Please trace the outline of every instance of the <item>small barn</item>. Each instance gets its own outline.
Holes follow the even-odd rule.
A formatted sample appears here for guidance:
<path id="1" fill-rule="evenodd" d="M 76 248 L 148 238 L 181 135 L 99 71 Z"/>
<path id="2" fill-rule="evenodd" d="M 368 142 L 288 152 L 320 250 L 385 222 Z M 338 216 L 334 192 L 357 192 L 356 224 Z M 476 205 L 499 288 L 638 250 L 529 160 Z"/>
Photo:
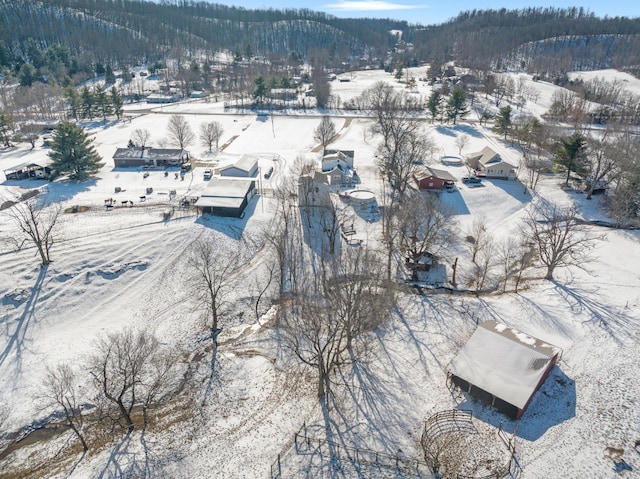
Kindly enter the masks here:
<path id="1" fill-rule="evenodd" d="M 254 180 L 242 179 L 231 179 L 218 177 L 210 180 L 206 188 L 195 204 L 195 205 L 201 213 L 209 213 L 217 216 L 232 217 L 241 217 L 246 207 L 251 199 L 256 193 Z"/>
<path id="2" fill-rule="evenodd" d="M 451 362 L 448 368 L 448 379 L 467 393 L 482 400 L 513 419 L 519 419 L 526 409 L 535 393 L 541 386 L 555 365 L 561 353 L 559 348 L 500 323 L 492 320 L 481 324 Z"/>
<path id="3" fill-rule="evenodd" d="M 270 94 L 271 98 L 276 99 L 288 101 L 296 99 L 298 94 L 297 89 L 293 88 L 274 88 L 270 90 Z"/>
<path id="4" fill-rule="evenodd" d="M 517 178 L 517 172 L 515 167 L 501 158 L 501 156 L 489 147 L 485 147 L 480 151 L 467 155 L 467 165 L 474 169 L 477 176 L 482 176 L 487 178 L 504 179 L 512 180 Z"/>
<path id="5" fill-rule="evenodd" d="M 228 177 L 251 178 L 256 177 L 258 173 L 258 158 L 248 155 L 243 155 L 233 163 L 220 168 L 219 170 L 220 176 Z"/>
<path id="6" fill-rule="evenodd" d="M 37 179 L 46 179 L 51 172 L 50 168 L 45 165 L 37 163 L 23 163 L 3 171 L 7 180 Z"/>
<path id="7" fill-rule="evenodd" d="M 166 104 L 178 102 L 180 100 L 180 96 L 177 94 L 170 94 L 154 93 L 147 96 L 146 99 L 147 103 L 156 104 Z"/>
<path id="8" fill-rule="evenodd" d="M 446 187 L 453 187 L 453 186 L 457 180 L 449 172 L 432 168 L 426 168 L 413 176 L 415 182 L 419 189 L 424 190 L 442 190 Z"/>
<path id="9" fill-rule="evenodd" d="M 151 166 L 158 167 L 175 166 L 180 165 L 189 161 L 189 151 L 180 149 L 168 149 L 145 147 L 132 147 L 128 148 L 118 148 L 113 156 L 114 167 L 132 167 Z"/>

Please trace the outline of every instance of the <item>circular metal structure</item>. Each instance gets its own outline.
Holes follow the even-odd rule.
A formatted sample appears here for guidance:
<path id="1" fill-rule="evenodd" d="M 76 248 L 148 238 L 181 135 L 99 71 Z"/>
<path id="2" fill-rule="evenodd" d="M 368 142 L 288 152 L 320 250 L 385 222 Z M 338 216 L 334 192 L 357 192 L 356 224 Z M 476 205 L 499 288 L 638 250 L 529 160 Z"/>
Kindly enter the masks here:
<path id="1" fill-rule="evenodd" d="M 355 200 L 365 202 L 369 202 L 374 200 L 375 199 L 375 195 L 372 191 L 366 190 L 354 190 L 350 192 L 349 193 L 349 197 Z"/>

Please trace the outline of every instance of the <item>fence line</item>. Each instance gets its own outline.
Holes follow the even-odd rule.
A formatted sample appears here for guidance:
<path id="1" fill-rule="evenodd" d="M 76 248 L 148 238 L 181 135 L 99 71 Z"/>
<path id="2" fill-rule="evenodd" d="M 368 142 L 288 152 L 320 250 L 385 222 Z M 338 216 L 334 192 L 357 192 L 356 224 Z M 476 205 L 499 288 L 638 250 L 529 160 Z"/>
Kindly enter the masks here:
<path id="1" fill-rule="evenodd" d="M 393 455 L 368 449 L 347 446 L 325 439 L 312 438 L 307 435 L 306 424 L 303 424 L 299 431 L 294 434 L 293 439 L 286 444 L 270 467 L 270 479 L 282 479 L 282 472 L 283 458 L 295 447 L 296 455 L 306 451 L 322 454 L 322 447 L 333 448 L 336 453 L 335 458 L 339 460 L 344 459 L 353 462 L 372 465 L 384 468 L 401 470 L 406 474 L 412 474 L 416 477 L 424 477 L 421 471 L 430 471 L 426 462 L 398 454 Z M 427 477 L 432 478 L 431 472 L 427 472 Z"/>

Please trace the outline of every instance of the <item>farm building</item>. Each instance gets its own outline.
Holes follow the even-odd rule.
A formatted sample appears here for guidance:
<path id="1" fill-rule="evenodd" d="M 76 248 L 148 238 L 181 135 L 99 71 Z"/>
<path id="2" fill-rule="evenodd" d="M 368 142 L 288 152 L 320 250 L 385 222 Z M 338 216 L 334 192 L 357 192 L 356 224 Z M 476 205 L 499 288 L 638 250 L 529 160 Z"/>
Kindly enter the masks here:
<path id="1" fill-rule="evenodd" d="M 504 179 L 516 179 L 517 175 L 516 168 L 512 165 L 501 158 L 500 155 L 489 147 L 485 147 L 483 150 L 467 155 L 467 165 L 474 169 L 477 176 L 483 176 L 487 178 Z"/>
<path id="2" fill-rule="evenodd" d="M 457 180 L 449 172 L 432 168 L 426 168 L 413 176 L 414 180 L 420 190 L 441 190 L 448 186 L 452 187 Z"/>
<path id="3" fill-rule="evenodd" d="M 214 178 L 208 183 L 207 187 L 194 205 L 203 213 L 209 213 L 217 216 L 234 217 L 241 217 L 246 207 L 251 199 L 255 194 L 255 180 L 238 179 Z"/>
<path id="4" fill-rule="evenodd" d="M 229 177 L 252 178 L 258 175 L 258 158 L 248 155 L 243 155 L 233 163 L 220 168 L 220 176 Z"/>
<path id="5" fill-rule="evenodd" d="M 518 419 L 524 413 L 534 394 L 540 387 L 556 363 L 561 352 L 559 348 L 492 320 L 480 324 L 474 333 L 451 362 L 448 369 L 448 379 L 464 391 L 486 402 L 513 419 Z"/>
<path id="6" fill-rule="evenodd" d="M 146 99 L 147 103 L 158 104 L 165 104 L 178 102 L 180 100 L 180 96 L 177 94 L 167 94 L 155 93 L 147 96 Z"/>
<path id="7" fill-rule="evenodd" d="M 160 166 L 158 167 L 175 166 L 185 163 L 189 161 L 189 155 L 188 151 L 179 149 L 165 149 L 146 147 L 132 147 L 130 148 L 118 148 L 113 156 L 114 166 L 121 167 Z"/>
<path id="8" fill-rule="evenodd" d="M 47 166 L 36 163 L 23 163 L 3 171 L 7 180 L 37 179 L 47 179 L 51 171 L 49 167 Z"/>
<path id="9" fill-rule="evenodd" d="M 274 88 L 270 90 L 270 94 L 271 98 L 275 99 L 284 100 L 292 100 L 296 99 L 298 94 L 297 89 L 293 88 Z"/>

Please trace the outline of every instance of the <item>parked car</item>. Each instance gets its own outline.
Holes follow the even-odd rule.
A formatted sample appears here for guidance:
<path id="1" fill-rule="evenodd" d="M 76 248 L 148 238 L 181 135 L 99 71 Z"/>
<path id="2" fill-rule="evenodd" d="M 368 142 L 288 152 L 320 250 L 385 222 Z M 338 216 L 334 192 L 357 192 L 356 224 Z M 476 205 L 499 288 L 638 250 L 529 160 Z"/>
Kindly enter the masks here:
<path id="1" fill-rule="evenodd" d="M 264 178 L 268 180 L 273 172 L 274 168 L 272 167 L 270 167 L 268 171 L 264 174 Z"/>
<path id="2" fill-rule="evenodd" d="M 466 184 L 479 184 L 481 183 L 481 179 L 475 176 L 466 176 L 462 178 L 462 182 Z"/>
<path id="3" fill-rule="evenodd" d="M 185 172 L 189 171 L 191 168 L 191 164 L 189 163 L 183 163 L 181 166 L 181 170 Z"/>
<path id="4" fill-rule="evenodd" d="M 212 169 L 205 169 L 204 174 L 204 180 L 210 180 L 212 177 L 213 173 Z"/>

